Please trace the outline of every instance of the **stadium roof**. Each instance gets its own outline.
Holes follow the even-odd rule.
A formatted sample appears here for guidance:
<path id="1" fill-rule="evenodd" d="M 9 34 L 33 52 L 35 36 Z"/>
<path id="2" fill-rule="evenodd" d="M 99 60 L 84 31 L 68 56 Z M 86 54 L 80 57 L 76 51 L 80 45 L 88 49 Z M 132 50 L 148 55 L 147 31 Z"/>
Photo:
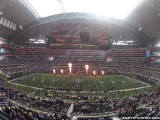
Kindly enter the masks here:
<path id="1" fill-rule="evenodd" d="M 37 21 L 39 19 L 39 15 L 29 3 L 25 0 L 0 0 L 0 37 L 6 38 L 7 39 L 14 34 L 18 32 L 23 30 L 25 27 L 26 26 L 34 21 Z"/>
<path id="2" fill-rule="evenodd" d="M 126 18 L 140 3 L 142 3 L 143 0 L 28 0 L 31 4 L 37 11 L 40 15 L 42 17 L 46 17 L 51 15 L 58 14 L 65 12 L 84 12 L 91 13 L 99 15 L 104 16 L 115 18 L 122 19 Z"/>
<path id="3" fill-rule="evenodd" d="M 127 24 L 129 26 L 140 32 L 142 32 L 148 36 L 150 37 L 150 39 L 154 41 L 160 38 L 160 0 L 145 0 L 142 5 L 141 3 L 132 13 L 132 14 L 129 15 L 125 21 Z"/>
<path id="4" fill-rule="evenodd" d="M 134 3 L 139 5 L 137 6 L 132 7 L 127 3 L 129 2 L 138 1 L 136 0 L 98 0 L 93 3 L 93 1 L 89 0 L 73 0 L 70 2 L 71 0 L 50 0 L 55 2 L 55 5 L 54 3 L 47 5 L 46 6 L 43 2 L 43 7 L 40 7 L 42 11 L 42 14 L 38 9 L 34 4 L 35 4 L 42 2 L 42 0 L 34 0 L 32 1 L 36 2 L 31 5 L 31 1 L 29 0 L 28 1 L 24 0 L 0 0 L 0 37 L 13 40 L 20 40 L 20 33 L 25 33 L 27 27 L 27 32 L 32 30 L 32 24 L 36 25 L 35 24 L 35 23 L 39 24 L 39 21 L 48 20 L 50 19 L 50 17 L 46 17 L 42 18 L 40 17 L 66 12 L 64 13 L 73 12 L 91 12 L 95 14 L 103 15 L 105 13 L 111 13 L 115 15 L 115 16 L 119 15 L 123 14 L 123 17 L 119 17 L 120 18 L 124 18 L 122 24 L 133 29 L 136 32 L 142 35 L 145 39 L 152 40 L 157 40 L 160 36 L 160 27 L 159 29 L 160 23 L 160 1 L 158 0 L 139 0 L 142 1 L 138 4 L 138 3 Z M 130 7 L 129 14 L 125 14 L 121 11 L 122 9 L 126 11 L 128 7 Z M 44 24 L 40 27 L 39 33 L 38 32 L 38 28 L 36 34 L 40 34 L 44 26 Z M 46 31 L 50 31 L 50 27 L 45 27 Z M 48 14 L 44 15 L 43 12 L 44 10 L 44 13 L 46 9 Z M 113 1 L 114 4 L 110 4 L 106 2 Z M 109 7 L 109 10 L 105 9 Z M 120 10 L 120 13 L 116 12 Z M 28 26 L 30 26 L 30 29 L 28 29 Z M 108 16 L 110 17 L 114 17 L 114 16 Z M 47 4 L 46 0 L 44 0 Z M 100 6 L 99 10 L 98 6 Z M 94 11 L 97 10 L 98 8 L 98 11 Z M 51 9 L 54 8 L 56 9 Z"/>

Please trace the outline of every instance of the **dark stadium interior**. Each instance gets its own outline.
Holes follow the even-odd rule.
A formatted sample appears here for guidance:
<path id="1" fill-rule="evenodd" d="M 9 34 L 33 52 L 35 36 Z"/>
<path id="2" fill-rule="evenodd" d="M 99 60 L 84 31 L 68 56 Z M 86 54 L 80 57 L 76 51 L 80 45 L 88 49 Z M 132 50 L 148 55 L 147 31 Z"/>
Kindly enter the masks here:
<path id="1" fill-rule="evenodd" d="M 5 120 L 111 120 L 134 119 L 160 119 L 160 19 L 160 0 L 107 0 L 107 1 L 114 1 L 112 5 L 106 3 L 106 0 L 101 0 L 89 3 L 90 0 L 76 0 L 76 2 L 64 0 L 0 0 L 0 119 Z M 117 14 L 114 10 L 120 11 L 117 16 L 123 15 L 127 11 L 127 7 L 131 9 L 134 1 L 139 1 L 139 3 L 126 17 L 122 18 L 111 16 L 107 16 L 107 13 Z M 41 12 L 49 10 L 50 15 L 42 16 Z M 35 4 L 39 5 L 40 11 L 36 8 Z M 95 12 L 97 9 L 101 14 Z M 54 8 L 53 12 L 49 7 Z M 120 10 L 126 10 L 123 12 Z"/>

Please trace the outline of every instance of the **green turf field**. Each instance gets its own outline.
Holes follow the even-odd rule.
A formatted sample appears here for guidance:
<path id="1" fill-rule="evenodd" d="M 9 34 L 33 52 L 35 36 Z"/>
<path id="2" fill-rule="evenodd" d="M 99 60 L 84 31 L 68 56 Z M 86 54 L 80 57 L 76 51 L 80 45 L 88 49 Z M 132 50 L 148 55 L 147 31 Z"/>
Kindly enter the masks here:
<path id="1" fill-rule="evenodd" d="M 73 76 L 58 76 L 43 74 L 36 74 L 28 77 L 22 78 L 20 78 L 17 80 L 12 81 L 23 85 L 30 86 L 40 88 L 48 87 L 52 87 L 58 89 L 66 89 L 72 91 L 78 90 L 83 91 L 105 91 L 131 89 L 135 88 L 144 87 L 146 86 L 146 84 L 135 80 L 124 76 L 108 76 L 104 77 L 96 76 L 98 77 L 90 76 L 85 76 L 81 77 Z"/>
<path id="2" fill-rule="evenodd" d="M 69 89 L 66 91 L 56 91 L 52 89 L 48 90 L 50 91 L 49 93 L 53 96 L 60 96 L 75 95 L 98 96 L 96 97 L 101 96 L 107 95 L 107 97 L 111 99 L 114 98 L 120 98 L 134 95 L 147 91 L 151 89 L 151 86 L 147 83 L 142 82 L 144 81 L 138 81 L 134 79 L 124 76 L 104 76 L 106 77 L 101 76 L 93 77 L 95 76 L 90 76 L 86 77 L 86 76 L 81 77 L 69 76 L 57 76 L 46 74 L 37 74 L 33 75 L 26 76 L 19 78 L 6 82 L 6 84 L 13 88 L 17 89 L 26 93 L 31 93 L 38 96 L 45 97 L 44 93 L 45 93 L 44 87 L 47 87 L 59 89 L 63 88 L 64 89 Z M 82 92 L 77 93 L 76 91 L 77 89 L 81 91 Z"/>

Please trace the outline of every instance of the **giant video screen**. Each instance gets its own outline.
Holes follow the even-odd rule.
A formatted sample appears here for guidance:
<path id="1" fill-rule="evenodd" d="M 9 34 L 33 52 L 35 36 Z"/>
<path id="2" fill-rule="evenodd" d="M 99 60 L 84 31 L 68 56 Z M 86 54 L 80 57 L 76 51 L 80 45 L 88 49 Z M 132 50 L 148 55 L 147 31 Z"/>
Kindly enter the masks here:
<path id="1" fill-rule="evenodd" d="M 85 23 L 86 22 L 78 23 L 68 23 L 62 22 L 64 23 L 58 23 L 53 25 L 53 29 L 49 35 L 46 35 L 46 42 L 48 47 L 52 48 L 56 48 L 79 49 L 110 49 L 112 46 L 113 39 L 112 35 L 108 33 L 108 30 L 107 25 L 101 25 L 97 23 L 97 24 L 91 22 Z"/>

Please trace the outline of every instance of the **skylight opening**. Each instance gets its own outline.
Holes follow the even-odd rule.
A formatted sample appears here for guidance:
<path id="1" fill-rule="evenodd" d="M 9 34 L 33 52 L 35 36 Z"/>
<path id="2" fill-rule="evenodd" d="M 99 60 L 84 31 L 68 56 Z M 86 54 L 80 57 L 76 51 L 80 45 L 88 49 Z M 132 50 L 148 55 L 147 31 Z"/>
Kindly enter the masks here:
<path id="1" fill-rule="evenodd" d="M 108 17 L 120 19 L 125 19 L 138 5 L 142 3 L 143 0 L 61 0 L 63 4 L 65 12 L 84 12 L 96 14 L 104 17 Z M 41 17 L 45 17 L 56 14 L 63 13 L 62 6 L 59 2 L 59 0 L 28 0 L 28 1 L 37 11 L 40 15 Z"/>

